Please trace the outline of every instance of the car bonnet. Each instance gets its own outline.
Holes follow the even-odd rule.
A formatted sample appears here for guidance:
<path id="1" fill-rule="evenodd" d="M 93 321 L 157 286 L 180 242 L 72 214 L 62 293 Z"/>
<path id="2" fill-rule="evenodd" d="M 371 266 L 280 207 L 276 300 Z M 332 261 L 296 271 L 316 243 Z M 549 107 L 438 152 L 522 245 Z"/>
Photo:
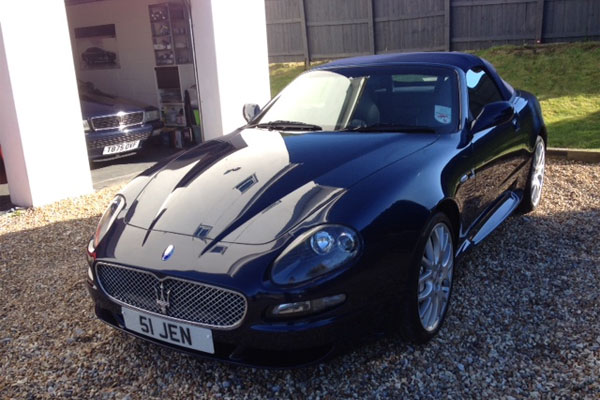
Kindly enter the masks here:
<path id="1" fill-rule="evenodd" d="M 293 134 L 256 129 L 245 129 L 198 146 L 171 161 L 155 173 L 128 208 L 125 219 L 128 224 L 148 230 L 168 232 L 219 241 L 252 244 L 267 243 L 278 238 L 315 211 L 332 202 L 354 184 L 380 169 L 434 142 L 438 136 L 434 134 L 406 134 L 318 132 Z"/>

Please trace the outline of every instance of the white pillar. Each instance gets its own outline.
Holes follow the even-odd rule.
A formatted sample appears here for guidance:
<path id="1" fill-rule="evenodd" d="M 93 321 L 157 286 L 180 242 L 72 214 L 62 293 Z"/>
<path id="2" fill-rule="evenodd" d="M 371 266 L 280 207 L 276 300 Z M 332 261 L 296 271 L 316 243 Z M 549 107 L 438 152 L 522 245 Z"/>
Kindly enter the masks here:
<path id="1" fill-rule="evenodd" d="M 65 198 L 92 192 L 92 187 L 78 93 L 64 0 L 1 0 L 0 5 L 0 138 L 8 180 L 11 202 L 20 206 L 38 206 Z"/>
<path id="2" fill-rule="evenodd" d="M 195 43 L 204 138 L 208 140 L 230 132 L 246 123 L 242 115 L 242 108 L 245 103 L 257 103 L 262 107 L 269 101 L 270 95 L 265 9 L 264 0 L 191 0 L 192 16 L 194 27 L 193 32 Z"/>

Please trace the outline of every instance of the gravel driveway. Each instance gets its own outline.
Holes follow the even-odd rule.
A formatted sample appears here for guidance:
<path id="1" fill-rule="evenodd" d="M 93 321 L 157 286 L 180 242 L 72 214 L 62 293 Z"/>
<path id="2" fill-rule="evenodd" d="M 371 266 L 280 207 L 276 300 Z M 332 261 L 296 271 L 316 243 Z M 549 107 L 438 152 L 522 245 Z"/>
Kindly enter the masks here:
<path id="1" fill-rule="evenodd" d="M 387 337 L 316 367 L 284 371 L 252 369 L 199 360 L 134 339 L 105 326 L 94 317 L 91 302 L 84 288 L 85 266 L 83 250 L 105 205 L 119 188 L 114 186 L 87 197 L 63 201 L 46 207 L 0 216 L 0 398 L 99 398 L 103 399 L 166 398 L 456 398 L 514 398 L 531 397 L 600 398 L 600 165 L 550 160 L 541 208 L 528 216 L 514 216 L 459 263 L 452 307 L 441 334 L 426 346 L 410 346 L 396 337 Z"/>

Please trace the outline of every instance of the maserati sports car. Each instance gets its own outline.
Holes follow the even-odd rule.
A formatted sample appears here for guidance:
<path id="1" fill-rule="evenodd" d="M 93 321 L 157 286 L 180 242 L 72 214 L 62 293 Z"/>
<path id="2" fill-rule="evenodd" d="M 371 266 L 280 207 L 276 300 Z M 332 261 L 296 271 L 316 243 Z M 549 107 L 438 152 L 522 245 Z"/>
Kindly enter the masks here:
<path id="1" fill-rule="evenodd" d="M 99 318 L 113 327 L 152 342 L 189 353 L 247 365 L 283 367 L 316 363 L 379 333 L 394 331 L 411 342 L 426 343 L 440 330 L 450 305 L 456 259 L 483 240 L 514 211 L 529 212 L 541 202 L 547 135 L 538 100 L 531 94 L 514 88 L 500 78 L 491 64 L 476 56 L 457 53 L 418 53 L 368 56 L 335 61 L 303 73 L 261 109 L 248 103 L 243 110 L 248 125 L 160 162 L 137 177 L 118 194 L 106 209 L 88 246 L 88 286 Z"/>

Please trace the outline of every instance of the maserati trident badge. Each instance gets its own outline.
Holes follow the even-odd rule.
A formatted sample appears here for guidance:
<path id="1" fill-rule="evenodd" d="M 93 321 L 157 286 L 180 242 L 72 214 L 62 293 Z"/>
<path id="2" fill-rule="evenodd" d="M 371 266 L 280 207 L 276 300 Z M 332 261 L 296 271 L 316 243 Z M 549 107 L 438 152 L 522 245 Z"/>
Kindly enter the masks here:
<path id="1" fill-rule="evenodd" d="M 160 309 L 161 314 L 167 314 L 167 311 L 169 307 L 170 303 L 169 304 L 170 289 L 165 291 L 164 284 L 165 283 L 160 283 L 159 287 L 155 287 L 156 299 L 156 303 Z"/>
<path id="2" fill-rule="evenodd" d="M 161 258 L 163 260 L 161 261 L 166 261 L 171 257 L 174 252 L 174 247 L 171 243 L 164 251 Z"/>

